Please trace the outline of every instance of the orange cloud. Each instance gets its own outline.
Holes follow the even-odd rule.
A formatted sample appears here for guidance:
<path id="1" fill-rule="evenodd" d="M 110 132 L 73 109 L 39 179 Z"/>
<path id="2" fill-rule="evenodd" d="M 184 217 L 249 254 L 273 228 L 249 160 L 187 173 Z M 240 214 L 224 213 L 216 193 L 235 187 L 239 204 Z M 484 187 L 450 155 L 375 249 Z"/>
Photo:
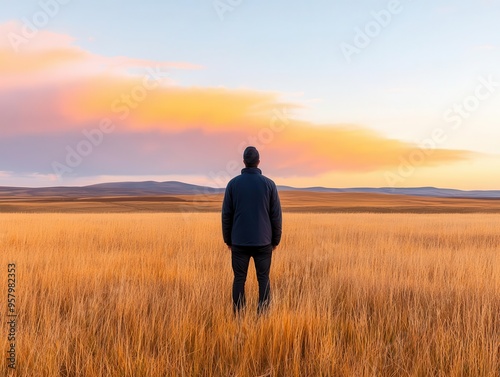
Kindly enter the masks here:
<path id="1" fill-rule="evenodd" d="M 21 54 L 13 54 L 7 50 L 0 50 L 0 72 L 4 75 L 12 75 L 31 74 L 65 65 L 80 61 L 86 57 L 83 51 L 75 49 L 59 49 L 61 48 L 44 51 L 39 51 Z"/>
<path id="2" fill-rule="evenodd" d="M 195 128 L 202 128 L 208 132 L 215 131 L 248 130 L 261 126 L 272 109 L 277 106 L 294 108 L 298 105 L 279 103 L 278 94 L 245 90 L 232 90 L 220 88 L 187 88 L 170 85 L 163 85 L 162 80 L 157 80 L 153 77 L 130 78 L 102 76 L 83 82 L 77 82 L 62 100 L 60 106 L 69 118 L 76 120 L 89 120 L 106 117 L 118 119 L 123 127 L 133 130 L 145 130 L 176 131 Z"/>
<path id="3" fill-rule="evenodd" d="M 269 143 L 269 134 L 271 132 L 273 160 L 283 169 L 291 169 L 298 166 L 310 166 L 311 171 L 343 170 L 348 171 L 372 171 L 377 169 L 397 166 L 401 162 L 401 158 L 408 158 L 412 152 L 419 149 L 416 145 L 387 137 L 361 126 L 340 124 L 320 125 L 295 119 L 290 114 L 282 131 L 277 132 L 272 130 L 273 110 L 283 109 L 294 110 L 301 106 L 280 102 L 278 94 L 216 88 L 184 88 L 173 86 L 160 86 L 150 91 L 143 91 L 145 95 L 142 101 L 134 100 L 133 92 L 142 86 L 139 80 L 125 80 L 100 78 L 77 87 L 61 108 L 68 110 L 68 116 L 80 120 L 98 116 L 118 119 L 122 131 L 145 132 L 150 131 L 170 133 L 201 129 L 206 133 L 219 132 L 221 136 L 233 140 L 229 135 L 242 133 L 254 137 L 254 143 L 264 146 Z M 450 150 L 435 148 L 427 154 L 422 166 L 430 166 L 464 160 L 472 157 L 470 152 L 458 150 Z M 263 130 L 267 135 L 259 137 Z"/>
<path id="4" fill-rule="evenodd" d="M 417 145 L 386 137 L 372 130 L 356 125 L 317 125 L 306 122 L 292 121 L 279 142 L 289 144 L 302 145 L 302 160 L 310 160 L 311 165 L 320 160 L 326 170 L 345 170 L 349 171 L 374 170 L 384 167 L 392 167 L 399 164 L 402 159 L 408 159 L 411 154 L 420 150 Z M 460 150 L 435 149 L 424 151 L 425 159 L 421 166 L 430 166 L 464 160 L 472 156 L 471 152 Z"/>

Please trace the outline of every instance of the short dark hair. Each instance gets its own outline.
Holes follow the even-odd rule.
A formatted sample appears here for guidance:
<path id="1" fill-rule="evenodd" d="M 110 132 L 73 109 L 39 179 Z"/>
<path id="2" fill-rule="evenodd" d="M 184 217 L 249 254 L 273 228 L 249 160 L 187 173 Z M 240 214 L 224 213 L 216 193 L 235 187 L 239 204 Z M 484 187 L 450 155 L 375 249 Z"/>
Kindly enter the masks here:
<path id="1" fill-rule="evenodd" d="M 248 146 L 245 150 L 243 154 L 243 160 L 246 167 L 257 167 L 260 158 L 258 150 L 254 147 L 252 146 Z"/>

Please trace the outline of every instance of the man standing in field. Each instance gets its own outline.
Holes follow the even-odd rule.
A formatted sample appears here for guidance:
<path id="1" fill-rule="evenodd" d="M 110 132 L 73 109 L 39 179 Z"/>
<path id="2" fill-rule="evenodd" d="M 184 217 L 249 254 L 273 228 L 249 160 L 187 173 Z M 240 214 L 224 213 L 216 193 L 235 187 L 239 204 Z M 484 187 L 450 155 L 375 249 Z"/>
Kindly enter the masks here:
<path id="1" fill-rule="evenodd" d="M 269 276 L 272 254 L 280 242 L 282 231 L 282 214 L 280 202 L 276 185 L 272 180 L 264 176 L 258 166 L 260 162 L 259 153 L 255 147 L 248 146 L 243 153 L 243 161 L 246 167 L 241 170 L 241 175 L 233 178 L 226 187 L 222 209 L 222 228 L 224 241 L 232 253 L 232 266 L 234 274 L 234 279 L 232 291 L 234 313 L 238 314 L 245 305 L 245 285 L 250 258 L 253 257 L 256 270 L 259 288 L 259 297 L 257 313 L 261 314 L 269 307 L 270 299 L 270 283 Z"/>

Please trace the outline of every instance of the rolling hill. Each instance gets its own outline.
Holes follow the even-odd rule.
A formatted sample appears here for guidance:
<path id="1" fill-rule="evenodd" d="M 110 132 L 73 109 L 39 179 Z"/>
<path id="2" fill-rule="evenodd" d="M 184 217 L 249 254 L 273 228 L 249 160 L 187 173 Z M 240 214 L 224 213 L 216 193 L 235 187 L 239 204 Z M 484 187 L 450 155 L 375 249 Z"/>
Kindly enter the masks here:
<path id="1" fill-rule="evenodd" d="M 40 187 L 36 188 L 0 186 L 0 196 L 24 197 L 37 196 L 83 197 L 104 196 L 143 196 L 166 195 L 203 195 L 223 193 L 225 188 L 216 188 L 196 185 L 175 181 L 158 182 L 154 181 L 144 181 L 142 182 L 117 182 L 103 183 L 77 187 L 71 186 Z M 300 188 L 278 185 L 279 192 L 292 191 L 327 193 L 363 193 L 420 196 L 448 198 L 468 198 L 473 199 L 500 198 L 500 190 L 477 190 L 469 191 L 453 189 L 429 187 L 401 188 L 382 187 L 378 188 L 342 188 L 312 187 Z"/>
<path id="2" fill-rule="evenodd" d="M 214 188 L 173 181 L 161 182 L 148 181 L 144 182 L 127 182 L 105 183 L 79 187 L 45 187 L 37 188 L 15 187 L 0 187 L 0 212 L 115 212 L 119 213 L 134 212 L 213 212 L 220 211 L 224 188 Z M 429 187 L 413 188 L 348 188 L 344 189 L 319 187 L 299 188 L 284 186 L 278 186 L 284 212 L 364 212 L 389 213 L 500 213 L 500 191 L 467 191 Z"/>

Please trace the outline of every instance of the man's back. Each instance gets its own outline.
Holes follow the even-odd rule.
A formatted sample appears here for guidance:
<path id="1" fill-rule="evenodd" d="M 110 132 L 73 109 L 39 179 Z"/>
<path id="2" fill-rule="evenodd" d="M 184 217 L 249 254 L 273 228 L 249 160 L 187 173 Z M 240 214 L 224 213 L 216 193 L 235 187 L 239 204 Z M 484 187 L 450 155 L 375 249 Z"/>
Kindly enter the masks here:
<path id="1" fill-rule="evenodd" d="M 222 226 L 224 242 L 228 245 L 231 251 L 232 265 L 234 276 L 232 295 L 234 313 L 237 314 L 245 305 L 245 284 L 250 258 L 254 259 L 259 289 L 258 314 L 262 313 L 269 307 L 270 299 L 270 281 L 269 276 L 273 252 L 280 242 L 282 231 L 282 217 L 280 201 L 275 183 L 263 175 L 258 166 L 260 162 L 259 153 L 255 147 L 249 145 L 243 153 L 243 161 L 245 166 L 240 175 L 232 179 L 226 187 L 222 209 Z"/>
<path id="2" fill-rule="evenodd" d="M 258 167 L 247 167 L 242 170 L 242 174 L 232 179 L 227 185 L 224 198 L 222 212 L 222 221 L 224 242 L 229 245 L 246 246 L 261 246 L 270 245 L 277 246 L 281 238 L 282 224 L 282 217 L 280 201 L 275 183 L 270 179 L 264 176 Z"/>

